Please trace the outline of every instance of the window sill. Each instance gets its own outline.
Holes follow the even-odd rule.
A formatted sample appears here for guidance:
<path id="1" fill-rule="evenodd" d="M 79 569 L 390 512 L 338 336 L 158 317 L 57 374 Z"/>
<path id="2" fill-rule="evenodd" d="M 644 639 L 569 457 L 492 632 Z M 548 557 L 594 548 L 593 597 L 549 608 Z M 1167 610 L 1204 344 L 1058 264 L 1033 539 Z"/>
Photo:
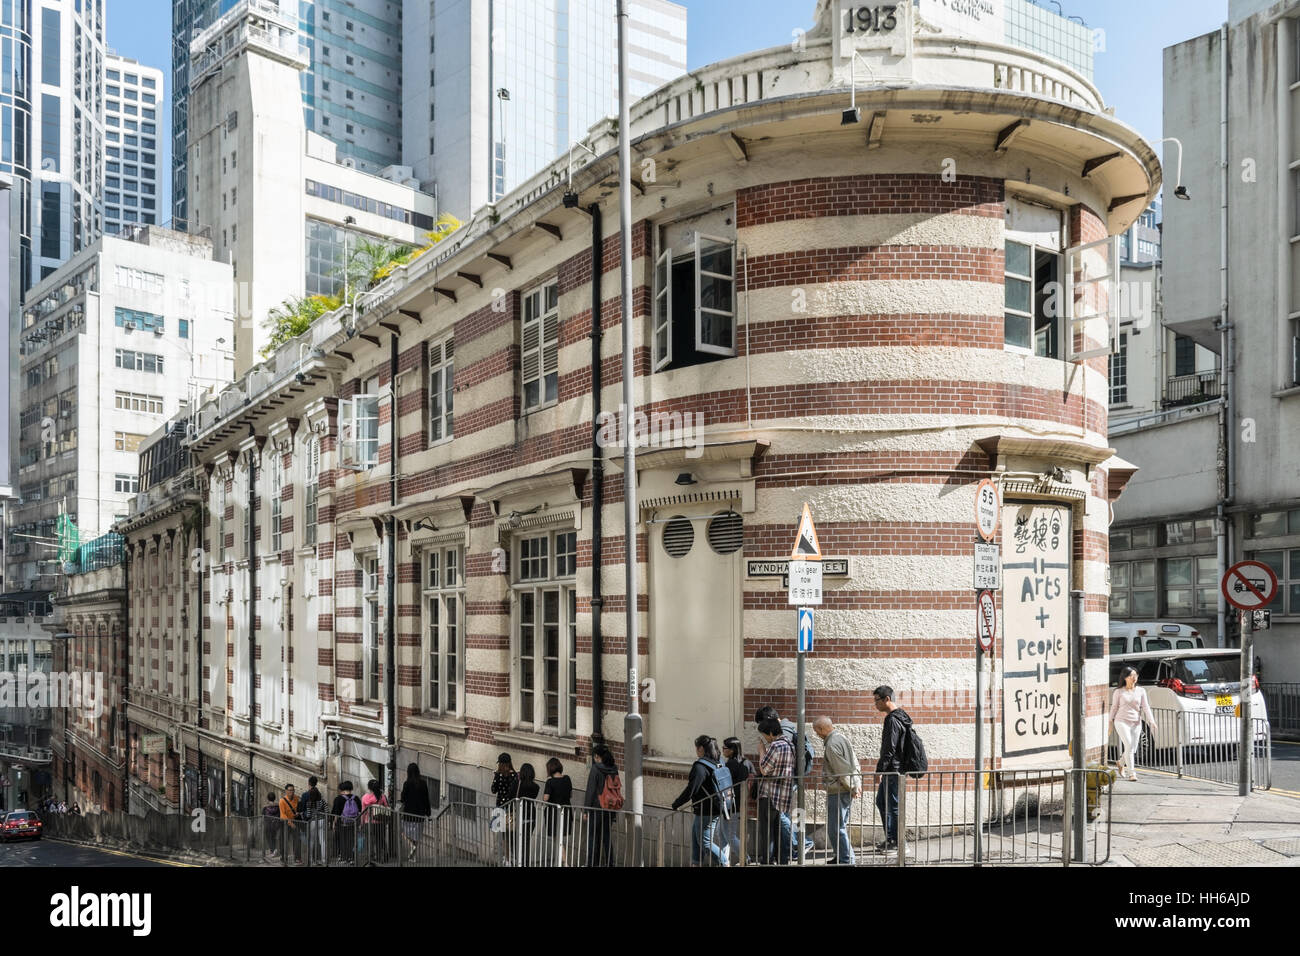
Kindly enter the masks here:
<path id="1" fill-rule="evenodd" d="M 559 403 L 558 399 L 530 407 L 522 410 L 521 415 L 525 417 L 538 412 L 557 407 Z"/>
<path id="2" fill-rule="evenodd" d="M 1282 389 L 1272 392 L 1273 397 L 1279 399 L 1285 399 L 1300 396 L 1300 385 L 1296 385 Z"/>
<path id="3" fill-rule="evenodd" d="M 317 557 L 317 545 L 305 545 L 298 548 L 293 549 L 295 554 L 302 556 L 306 556 Z"/>
<path id="4" fill-rule="evenodd" d="M 310 731 L 304 731 L 296 728 L 291 731 L 291 736 L 300 740 L 310 743 L 315 742 L 319 736 L 318 732 Z"/>
<path id="5" fill-rule="evenodd" d="M 455 436 L 454 433 L 429 442 L 426 450 L 448 445 L 454 440 Z"/>
<path id="6" fill-rule="evenodd" d="M 349 712 L 349 716 L 362 720 L 379 721 L 382 715 L 382 707 L 372 704 L 362 703 L 352 704 Z"/>
<path id="7" fill-rule="evenodd" d="M 468 733 L 468 725 L 465 720 L 451 716 L 433 715 L 418 715 L 407 718 L 406 725 L 413 729 L 463 736 Z"/>
<path id="8" fill-rule="evenodd" d="M 577 737 L 542 733 L 520 729 L 494 732 L 494 740 L 500 744 L 526 748 L 532 751 L 544 753 L 555 752 L 566 748 L 571 750 L 574 756 L 580 756 Z"/>

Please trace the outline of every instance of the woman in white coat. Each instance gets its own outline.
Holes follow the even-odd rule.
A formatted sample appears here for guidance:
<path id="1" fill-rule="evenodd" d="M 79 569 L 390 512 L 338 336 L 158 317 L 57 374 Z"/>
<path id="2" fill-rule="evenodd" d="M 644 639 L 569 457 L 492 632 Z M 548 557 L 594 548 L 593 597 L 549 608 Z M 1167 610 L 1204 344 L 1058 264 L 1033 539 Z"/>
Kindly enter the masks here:
<path id="1" fill-rule="evenodd" d="M 1153 744 L 1155 740 L 1156 723 L 1144 688 L 1137 686 L 1137 670 L 1127 665 L 1120 673 L 1120 685 L 1113 694 L 1109 716 L 1120 742 L 1121 748 L 1118 762 L 1120 774 L 1133 781 L 1137 781 L 1136 766 L 1138 745 L 1141 735 L 1141 724 L 1144 719 L 1149 726 Z"/>

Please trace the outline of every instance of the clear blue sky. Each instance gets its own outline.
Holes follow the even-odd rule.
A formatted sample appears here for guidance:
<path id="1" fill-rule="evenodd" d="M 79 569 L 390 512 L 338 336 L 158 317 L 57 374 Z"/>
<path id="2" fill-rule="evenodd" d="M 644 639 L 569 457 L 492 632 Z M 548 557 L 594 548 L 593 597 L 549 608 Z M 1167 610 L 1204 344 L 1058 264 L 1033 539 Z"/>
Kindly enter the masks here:
<path id="1" fill-rule="evenodd" d="M 1116 116 L 1153 141 L 1161 137 L 1162 48 L 1217 29 L 1227 16 L 1227 0 L 1060 0 L 1066 14 L 1079 16 L 1091 27 L 1104 30 L 1105 51 L 1097 53 L 1095 82 L 1108 105 L 1115 106 Z M 688 8 L 688 67 L 692 69 L 753 50 L 789 43 L 794 29 L 809 27 L 816 0 L 683 0 Z M 108 44 L 120 53 L 164 70 L 167 99 L 171 93 L 170 60 L 171 0 L 108 0 Z M 170 172 L 162 183 L 163 209 L 170 209 Z M 163 155 L 164 169 L 170 171 L 170 130 L 168 126 Z"/>

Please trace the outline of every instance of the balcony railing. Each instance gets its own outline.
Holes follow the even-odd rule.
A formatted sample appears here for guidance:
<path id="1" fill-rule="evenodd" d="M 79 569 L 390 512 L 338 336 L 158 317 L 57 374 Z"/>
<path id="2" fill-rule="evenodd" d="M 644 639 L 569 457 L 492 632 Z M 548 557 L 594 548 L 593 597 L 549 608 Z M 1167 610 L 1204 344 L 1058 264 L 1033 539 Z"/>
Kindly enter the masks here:
<path id="1" fill-rule="evenodd" d="M 1221 378 L 1220 371 L 1214 371 L 1175 376 L 1167 378 L 1162 407 L 1167 408 L 1197 404 L 1219 398 Z"/>

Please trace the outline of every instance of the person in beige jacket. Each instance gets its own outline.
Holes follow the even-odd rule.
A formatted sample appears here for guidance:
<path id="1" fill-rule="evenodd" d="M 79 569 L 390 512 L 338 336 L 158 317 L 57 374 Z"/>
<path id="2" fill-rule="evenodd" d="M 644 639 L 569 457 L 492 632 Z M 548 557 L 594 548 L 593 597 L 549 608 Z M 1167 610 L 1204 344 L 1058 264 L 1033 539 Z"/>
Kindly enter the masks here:
<path id="1" fill-rule="evenodd" d="M 854 865 L 855 857 L 847 829 L 853 800 L 861 794 L 861 776 L 859 764 L 850 742 L 844 735 L 835 729 L 830 718 L 823 715 L 814 721 L 813 729 L 823 742 L 824 748 L 823 760 L 826 777 L 827 811 L 827 842 L 833 853 L 832 860 L 833 864 Z"/>

